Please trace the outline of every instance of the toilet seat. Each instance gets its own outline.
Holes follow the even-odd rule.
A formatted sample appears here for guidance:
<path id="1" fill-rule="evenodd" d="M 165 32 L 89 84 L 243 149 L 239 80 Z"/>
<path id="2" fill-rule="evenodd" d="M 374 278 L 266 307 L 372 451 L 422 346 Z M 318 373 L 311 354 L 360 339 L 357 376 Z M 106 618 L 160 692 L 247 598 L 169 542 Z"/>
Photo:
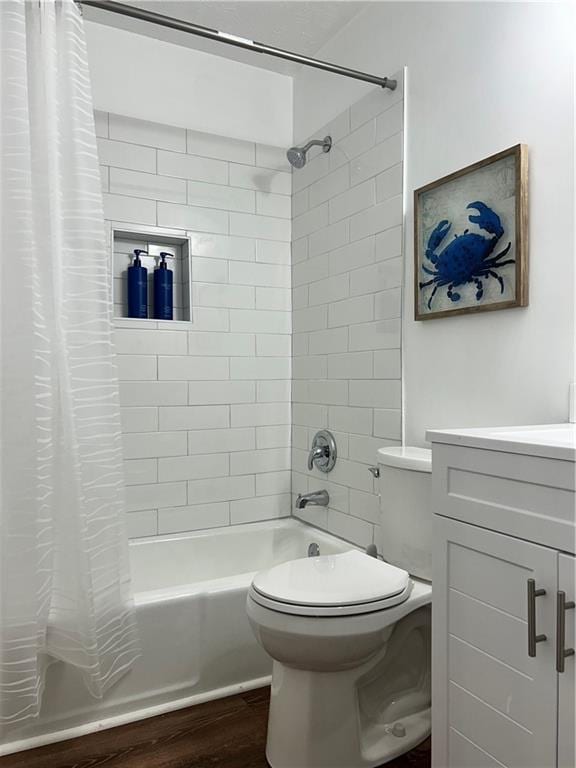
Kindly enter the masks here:
<path id="1" fill-rule="evenodd" d="M 405 602 L 411 594 L 413 583 L 406 571 L 371 557 L 357 550 L 351 550 L 341 554 L 299 559 L 278 565 L 271 569 L 257 574 L 250 588 L 250 597 L 261 606 L 278 612 L 299 616 L 327 617 L 350 616 L 381 611 Z"/>

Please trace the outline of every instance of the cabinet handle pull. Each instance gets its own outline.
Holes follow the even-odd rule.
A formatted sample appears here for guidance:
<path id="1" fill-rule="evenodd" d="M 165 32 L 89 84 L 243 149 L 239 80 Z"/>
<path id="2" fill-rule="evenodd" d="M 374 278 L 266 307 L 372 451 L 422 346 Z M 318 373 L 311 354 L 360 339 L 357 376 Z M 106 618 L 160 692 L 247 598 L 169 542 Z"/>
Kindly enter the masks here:
<path id="1" fill-rule="evenodd" d="M 565 649 L 565 611 L 575 608 L 575 601 L 566 601 L 566 595 L 564 591 L 557 591 L 556 636 L 556 669 L 559 674 L 565 672 L 565 659 L 575 654 L 574 648 Z"/>
<path id="2" fill-rule="evenodd" d="M 528 602 L 527 606 L 528 624 L 528 657 L 536 657 L 536 644 L 545 641 L 548 637 L 544 634 L 536 634 L 536 598 L 546 594 L 546 589 L 536 589 L 536 584 L 534 579 L 527 579 L 527 592 Z"/>

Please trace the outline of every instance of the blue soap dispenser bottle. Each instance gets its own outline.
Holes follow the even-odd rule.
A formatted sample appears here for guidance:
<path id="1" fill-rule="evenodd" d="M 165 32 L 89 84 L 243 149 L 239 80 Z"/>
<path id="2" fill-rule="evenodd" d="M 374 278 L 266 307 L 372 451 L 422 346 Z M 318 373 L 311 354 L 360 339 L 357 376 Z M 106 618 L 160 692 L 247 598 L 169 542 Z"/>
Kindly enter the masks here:
<path id="1" fill-rule="evenodd" d="M 128 267 L 128 316 L 135 318 L 147 318 L 147 304 L 148 284 L 147 269 L 141 264 L 140 254 L 147 254 L 145 250 L 134 249 L 134 259 L 132 265 Z"/>
<path id="2" fill-rule="evenodd" d="M 173 320 L 173 272 L 167 268 L 166 256 L 172 257 L 172 254 L 165 252 L 160 252 L 161 261 L 154 273 L 154 310 L 155 319 L 164 320 Z"/>

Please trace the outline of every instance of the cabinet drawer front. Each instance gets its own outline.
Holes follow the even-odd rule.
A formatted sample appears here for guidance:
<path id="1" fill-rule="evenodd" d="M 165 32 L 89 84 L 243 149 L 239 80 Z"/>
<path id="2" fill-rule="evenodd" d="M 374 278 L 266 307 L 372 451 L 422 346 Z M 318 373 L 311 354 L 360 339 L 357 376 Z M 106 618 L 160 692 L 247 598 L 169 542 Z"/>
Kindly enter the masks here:
<path id="1" fill-rule="evenodd" d="M 508 768 L 554 768 L 556 761 L 556 693 L 554 615 L 557 580 L 557 553 L 545 547 L 437 516 L 435 520 L 433 640 L 433 765 L 437 768 L 469 768 L 498 765 Z M 537 643 L 535 658 L 528 655 L 528 615 L 527 581 L 533 579 L 546 594 L 536 597 L 535 626 L 537 633 L 546 635 L 546 640 Z"/>
<path id="2" fill-rule="evenodd" d="M 433 445 L 433 508 L 435 513 L 572 553 L 576 553 L 576 481 L 573 463 L 493 451 L 437 444 Z"/>

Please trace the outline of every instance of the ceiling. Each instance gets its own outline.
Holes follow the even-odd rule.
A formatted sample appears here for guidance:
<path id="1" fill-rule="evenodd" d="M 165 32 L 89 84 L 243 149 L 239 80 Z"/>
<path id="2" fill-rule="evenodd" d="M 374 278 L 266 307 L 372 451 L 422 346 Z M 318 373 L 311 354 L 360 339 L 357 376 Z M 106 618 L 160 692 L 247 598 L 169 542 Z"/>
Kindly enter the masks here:
<path id="1" fill-rule="evenodd" d="M 315 0 L 309 1 L 293 0 L 238 0 L 234 2 L 222 2 L 218 0 L 122 0 L 128 4 L 236 35 L 312 57 L 354 17 L 371 3 L 360 0 Z M 293 76 L 300 69 L 297 65 L 272 57 L 258 54 L 140 21 L 85 6 L 83 10 L 85 18 L 210 53 L 255 66 Z"/>

